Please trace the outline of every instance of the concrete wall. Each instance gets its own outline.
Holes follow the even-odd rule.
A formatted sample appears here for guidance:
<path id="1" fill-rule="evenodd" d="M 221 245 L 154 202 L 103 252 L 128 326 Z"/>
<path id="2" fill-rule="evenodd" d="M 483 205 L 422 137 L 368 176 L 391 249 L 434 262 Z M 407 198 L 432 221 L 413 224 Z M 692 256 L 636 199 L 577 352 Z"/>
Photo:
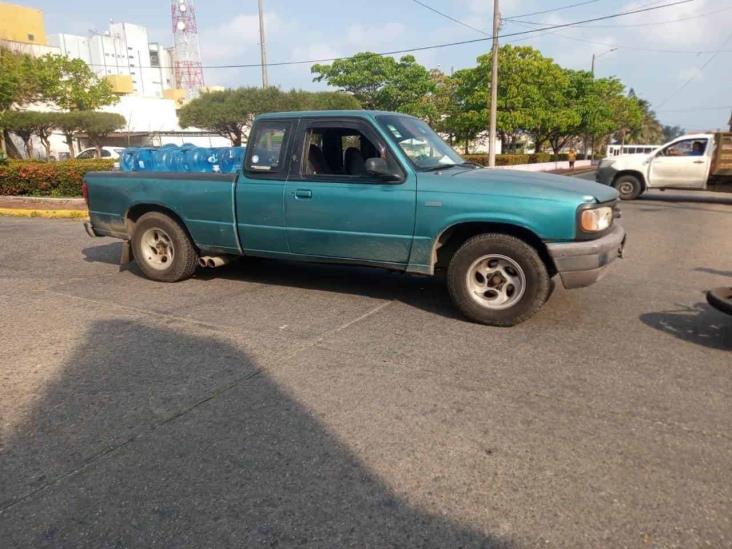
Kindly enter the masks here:
<path id="1" fill-rule="evenodd" d="M 45 28 L 43 12 L 41 10 L 4 2 L 0 2 L 0 40 L 6 40 L 24 43 L 43 45 L 47 45 L 47 39 Z"/>

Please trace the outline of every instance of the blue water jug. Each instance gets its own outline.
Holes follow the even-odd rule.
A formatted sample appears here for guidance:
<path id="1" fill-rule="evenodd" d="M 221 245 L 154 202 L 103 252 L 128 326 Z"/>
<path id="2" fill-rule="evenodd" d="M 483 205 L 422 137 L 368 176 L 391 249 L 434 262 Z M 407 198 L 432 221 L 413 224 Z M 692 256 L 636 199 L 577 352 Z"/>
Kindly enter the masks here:
<path id="1" fill-rule="evenodd" d="M 194 148 L 186 149 L 185 154 L 185 159 L 186 171 L 194 173 L 204 173 L 212 171 L 209 161 L 209 150 L 196 147 Z"/>
<path id="2" fill-rule="evenodd" d="M 123 150 L 120 156 L 119 166 L 121 171 L 129 172 L 133 171 L 134 166 L 135 162 L 135 156 L 137 148 L 130 147 Z"/>
<path id="3" fill-rule="evenodd" d="M 153 154 L 154 149 L 148 148 L 140 148 L 135 151 L 134 160 L 133 171 L 153 171 L 154 167 Z"/>
<path id="4" fill-rule="evenodd" d="M 219 161 L 220 171 L 223 173 L 236 173 L 241 167 L 245 153 L 245 148 L 239 147 L 227 147 L 219 149 Z"/>

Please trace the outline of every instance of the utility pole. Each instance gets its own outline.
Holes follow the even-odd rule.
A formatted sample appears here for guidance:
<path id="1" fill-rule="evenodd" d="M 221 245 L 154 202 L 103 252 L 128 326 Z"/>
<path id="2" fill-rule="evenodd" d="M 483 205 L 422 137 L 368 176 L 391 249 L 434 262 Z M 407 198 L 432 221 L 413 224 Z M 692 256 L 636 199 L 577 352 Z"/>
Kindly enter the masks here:
<path id="1" fill-rule="evenodd" d="M 259 20 L 260 47 L 261 55 L 262 87 L 267 88 L 268 86 L 267 61 L 265 37 L 264 21 L 263 4 L 263 0 L 258 0 Z"/>
<path id="2" fill-rule="evenodd" d="M 495 167 L 495 159 L 496 153 L 495 149 L 496 133 L 497 103 L 498 71 L 498 36 L 500 24 L 499 0 L 494 0 L 493 24 L 492 29 L 492 69 L 491 82 L 490 105 L 489 149 L 489 167 Z"/>

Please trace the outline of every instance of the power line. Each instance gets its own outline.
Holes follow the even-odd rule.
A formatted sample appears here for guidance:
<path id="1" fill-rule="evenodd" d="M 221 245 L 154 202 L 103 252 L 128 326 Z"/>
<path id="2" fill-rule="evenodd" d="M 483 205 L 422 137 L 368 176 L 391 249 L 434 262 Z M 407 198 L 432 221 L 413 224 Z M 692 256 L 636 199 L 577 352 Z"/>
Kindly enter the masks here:
<path id="1" fill-rule="evenodd" d="M 540 37 L 546 34 L 550 34 L 557 37 L 578 42 L 607 47 L 612 47 L 620 49 L 626 49 L 638 52 L 660 53 L 677 54 L 691 54 L 695 55 L 706 54 L 711 54 L 716 52 L 723 53 L 732 52 L 732 50 L 680 50 L 670 49 L 648 48 L 633 46 L 626 46 L 614 43 L 604 42 L 599 42 L 591 40 L 554 32 L 550 28 L 529 38 L 529 40 Z"/>
<path id="2" fill-rule="evenodd" d="M 721 9 L 697 15 L 681 18 L 662 21 L 657 21 L 645 23 L 610 25 L 582 25 L 582 28 L 630 28 L 645 27 L 687 21 L 707 17 L 722 12 L 732 10 L 732 7 L 726 7 Z M 517 21 L 511 18 L 503 18 L 504 21 L 529 26 L 540 26 L 548 24 L 544 22 L 524 21 Z"/>
<path id="3" fill-rule="evenodd" d="M 549 13 L 581 6 L 599 2 L 601 0 L 587 0 L 582 2 L 563 6 L 557 7 L 551 9 L 522 14 L 520 15 L 511 16 L 510 19 L 520 19 L 520 18 Z"/>
<path id="4" fill-rule="evenodd" d="M 732 31 L 722 43 L 719 49 L 715 51 L 705 63 L 698 67 L 698 72 L 689 77 L 685 82 L 658 105 L 660 107 L 667 103 L 680 92 L 700 74 L 701 74 L 708 65 L 722 52 L 724 47 L 732 38 Z"/>
<path id="5" fill-rule="evenodd" d="M 450 15 L 438 10 L 431 6 L 419 0 L 413 0 L 411 1 L 447 19 L 472 30 L 482 34 L 488 37 L 488 33 L 480 29 L 451 16 Z"/>
<path id="6" fill-rule="evenodd" d="M 517 32 L 498 35 L 499 39 L 545 32 L 560 28 L 572 27 L 585 23 L 606 20 L 629 15 L 661 9 L 688 3 L 695 0 L 677 0 L 677 1 L 661 5 L 631 10 L 588 19 Z M 375 55 L 387 56 L 448 47 L 478 43 L 492 40 L 492 35 L 480 38 L 450 42 L 403 49 L 379 52 Z M 305 64 L 326 63 L 345 59 L 349 57 L 331 57 L 326 58 L 292 61 L 274 62 L 266 63 L 267 67 L 280 66 L 289 66 Z M 206 69 L 258 68 L 262 66 L 262 63 L 211 65 L 202 67 Z M 141 69 L 167 69 L 172 67 L 155 66 L 137 66 Z M 106 66 L 101 64 L 89 64 L 89 66 Z M 682 53 L 704 53 L 698 51 Z"/>

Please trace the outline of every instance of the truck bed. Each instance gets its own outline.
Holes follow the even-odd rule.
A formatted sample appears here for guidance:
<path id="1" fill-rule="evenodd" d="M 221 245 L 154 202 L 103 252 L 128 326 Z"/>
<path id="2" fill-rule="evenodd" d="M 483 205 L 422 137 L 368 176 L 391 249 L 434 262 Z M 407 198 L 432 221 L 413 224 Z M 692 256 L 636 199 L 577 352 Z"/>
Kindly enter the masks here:
<path id="1" fill-rule="evenodd" d="M 732 132 L 727 133 L 718 133 L 715 137 L 715 151 L 710 172 L 710 176 L 732 176 Z"/>
<path id="2" fill-rule="evenodd" d="M 235 253 L 240 251 L 235 221 L 235 196 L 236 174 L 146 172 L 90 172 L 84 177 L 88 187 L 90 218 L 96 232 L 103 235 L 129 239 L 127 220 L 128 215 L 134 217 L 135 212 L 152 205 L 169 211 L 182 220 L 198 248 L 226 253 Z"/>

